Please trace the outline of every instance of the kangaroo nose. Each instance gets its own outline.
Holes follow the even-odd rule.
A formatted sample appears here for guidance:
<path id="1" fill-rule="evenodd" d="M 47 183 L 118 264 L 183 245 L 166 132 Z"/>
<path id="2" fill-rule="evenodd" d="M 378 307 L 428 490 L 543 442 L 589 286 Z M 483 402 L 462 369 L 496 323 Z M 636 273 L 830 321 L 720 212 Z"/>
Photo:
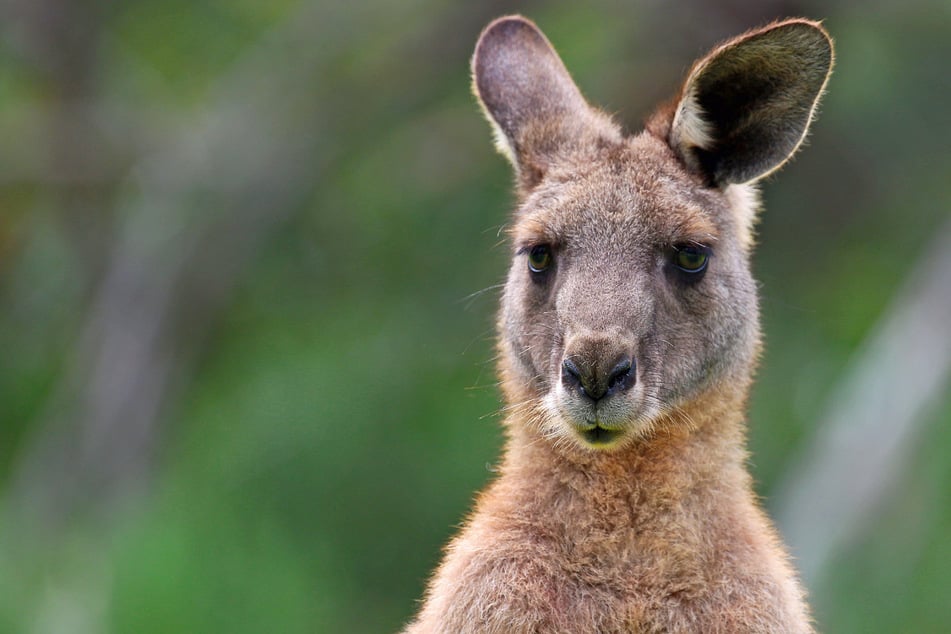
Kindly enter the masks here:
<path id="1" fill-rule="evenodd" d="M 634 385 L 636 378 L 636 369 L 635 360 L 631 357 L 625 356 L 608 363 L 588 362 L 580 357 L 566 357 L 562 366 L 562 381 L 566 388 L 576 390 L 594 401 L 618 393 L 624 392 Z"/>

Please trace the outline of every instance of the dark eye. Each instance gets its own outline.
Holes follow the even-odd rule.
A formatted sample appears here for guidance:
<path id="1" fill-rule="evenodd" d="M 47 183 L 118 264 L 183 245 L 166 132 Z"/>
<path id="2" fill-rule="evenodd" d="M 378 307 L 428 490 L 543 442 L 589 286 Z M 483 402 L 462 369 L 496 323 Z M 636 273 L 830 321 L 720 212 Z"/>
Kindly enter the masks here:
<path id="1" fill-rule="evenodd" d="M 530 270 L 534 273 L 541 273 L 545 271 L 552 265 L 553 257 L 549 245 L 538 245 L 531 248 L 528 254 L 528 265 Z"/>
<path id="2" fill-rule="evenodd" d="M 709 251 L 705 248 L 692 245 L 683 245 L 674 247 L 673 264 L 682 271 L 692 274 L 697 274 L 702 272 L 707 268 L 709 257 Z"/>

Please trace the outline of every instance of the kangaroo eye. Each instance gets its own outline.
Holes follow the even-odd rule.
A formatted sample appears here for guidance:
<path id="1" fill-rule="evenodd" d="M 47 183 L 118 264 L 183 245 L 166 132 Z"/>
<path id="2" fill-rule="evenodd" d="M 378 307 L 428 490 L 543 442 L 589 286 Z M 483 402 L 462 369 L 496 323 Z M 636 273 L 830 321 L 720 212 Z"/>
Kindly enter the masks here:
<path id="1" fill-rule="evenodd" d="M 683 246 L 675 247 L 675 251 L 673 261 L 676 267 L 685 272 L 693 274 L 701 273 L 706 269 L 709 258 L 709 253 L 704 248 L 691 245 L 685 245 Z"/>
<path id="2" fill-rule="evenodd" d="M 528 265 L 530 270 L 534 273 L 541 273 L 545 271 L 552 265 L 553 257 L 549 245 L 538 245 L 530 249 L 528 256 Z"/>

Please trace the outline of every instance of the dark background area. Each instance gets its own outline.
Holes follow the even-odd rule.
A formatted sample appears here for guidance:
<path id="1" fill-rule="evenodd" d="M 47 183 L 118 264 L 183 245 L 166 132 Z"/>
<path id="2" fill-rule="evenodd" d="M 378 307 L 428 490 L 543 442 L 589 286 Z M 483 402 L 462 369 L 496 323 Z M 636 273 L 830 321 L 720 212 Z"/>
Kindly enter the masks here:
<path id="1" fill-rule="evenodd" d="M 950 266 L 934 265 L 950 243 L 951 4 L 943 0 L 896 2 L 549 2 L 150 0 L 10 0 L 0 10 L 0 549 L 0 632 L 384 632 L 397 630 L 413 613 L 427 575 L 491 471 L 501 443 L 492 352 L 494 311 L 509 252 L 499 236 L 512 204 L 509 172 L 469 91 L 468 59 L 481 28 L 496 15 L 522 11 L 546 32 L 588 98 L 635 131 L 656 103 L 673 95 L 692 61 L 722 39 L 791 14 L 823 19 L 837 44 L 837 66 L 807 148 L 763 188 L 765 204 L 756 259 L 767 345 L 750 408 L 751 466 L 757 485 L 803 563 L 820 627 L 829 632 L 940 632 L 951 620 L 951 399 L 948 394 Z"/>

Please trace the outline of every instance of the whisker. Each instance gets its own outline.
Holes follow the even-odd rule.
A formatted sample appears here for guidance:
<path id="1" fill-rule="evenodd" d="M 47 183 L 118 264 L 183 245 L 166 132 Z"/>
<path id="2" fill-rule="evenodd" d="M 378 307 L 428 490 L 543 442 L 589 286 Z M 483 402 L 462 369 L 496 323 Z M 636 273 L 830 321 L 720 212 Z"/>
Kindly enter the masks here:
<path id="1" fill-rule="evenodd" d="M 474 292 L 460 299 L 456 300 L 456 304 L 467 302 L 466 309 L 471 307 L 473 300 L 489 292 L 497 289 L 504 288 L 505 284 L 500 282 L 499 284 L 495 284 Z"/>

